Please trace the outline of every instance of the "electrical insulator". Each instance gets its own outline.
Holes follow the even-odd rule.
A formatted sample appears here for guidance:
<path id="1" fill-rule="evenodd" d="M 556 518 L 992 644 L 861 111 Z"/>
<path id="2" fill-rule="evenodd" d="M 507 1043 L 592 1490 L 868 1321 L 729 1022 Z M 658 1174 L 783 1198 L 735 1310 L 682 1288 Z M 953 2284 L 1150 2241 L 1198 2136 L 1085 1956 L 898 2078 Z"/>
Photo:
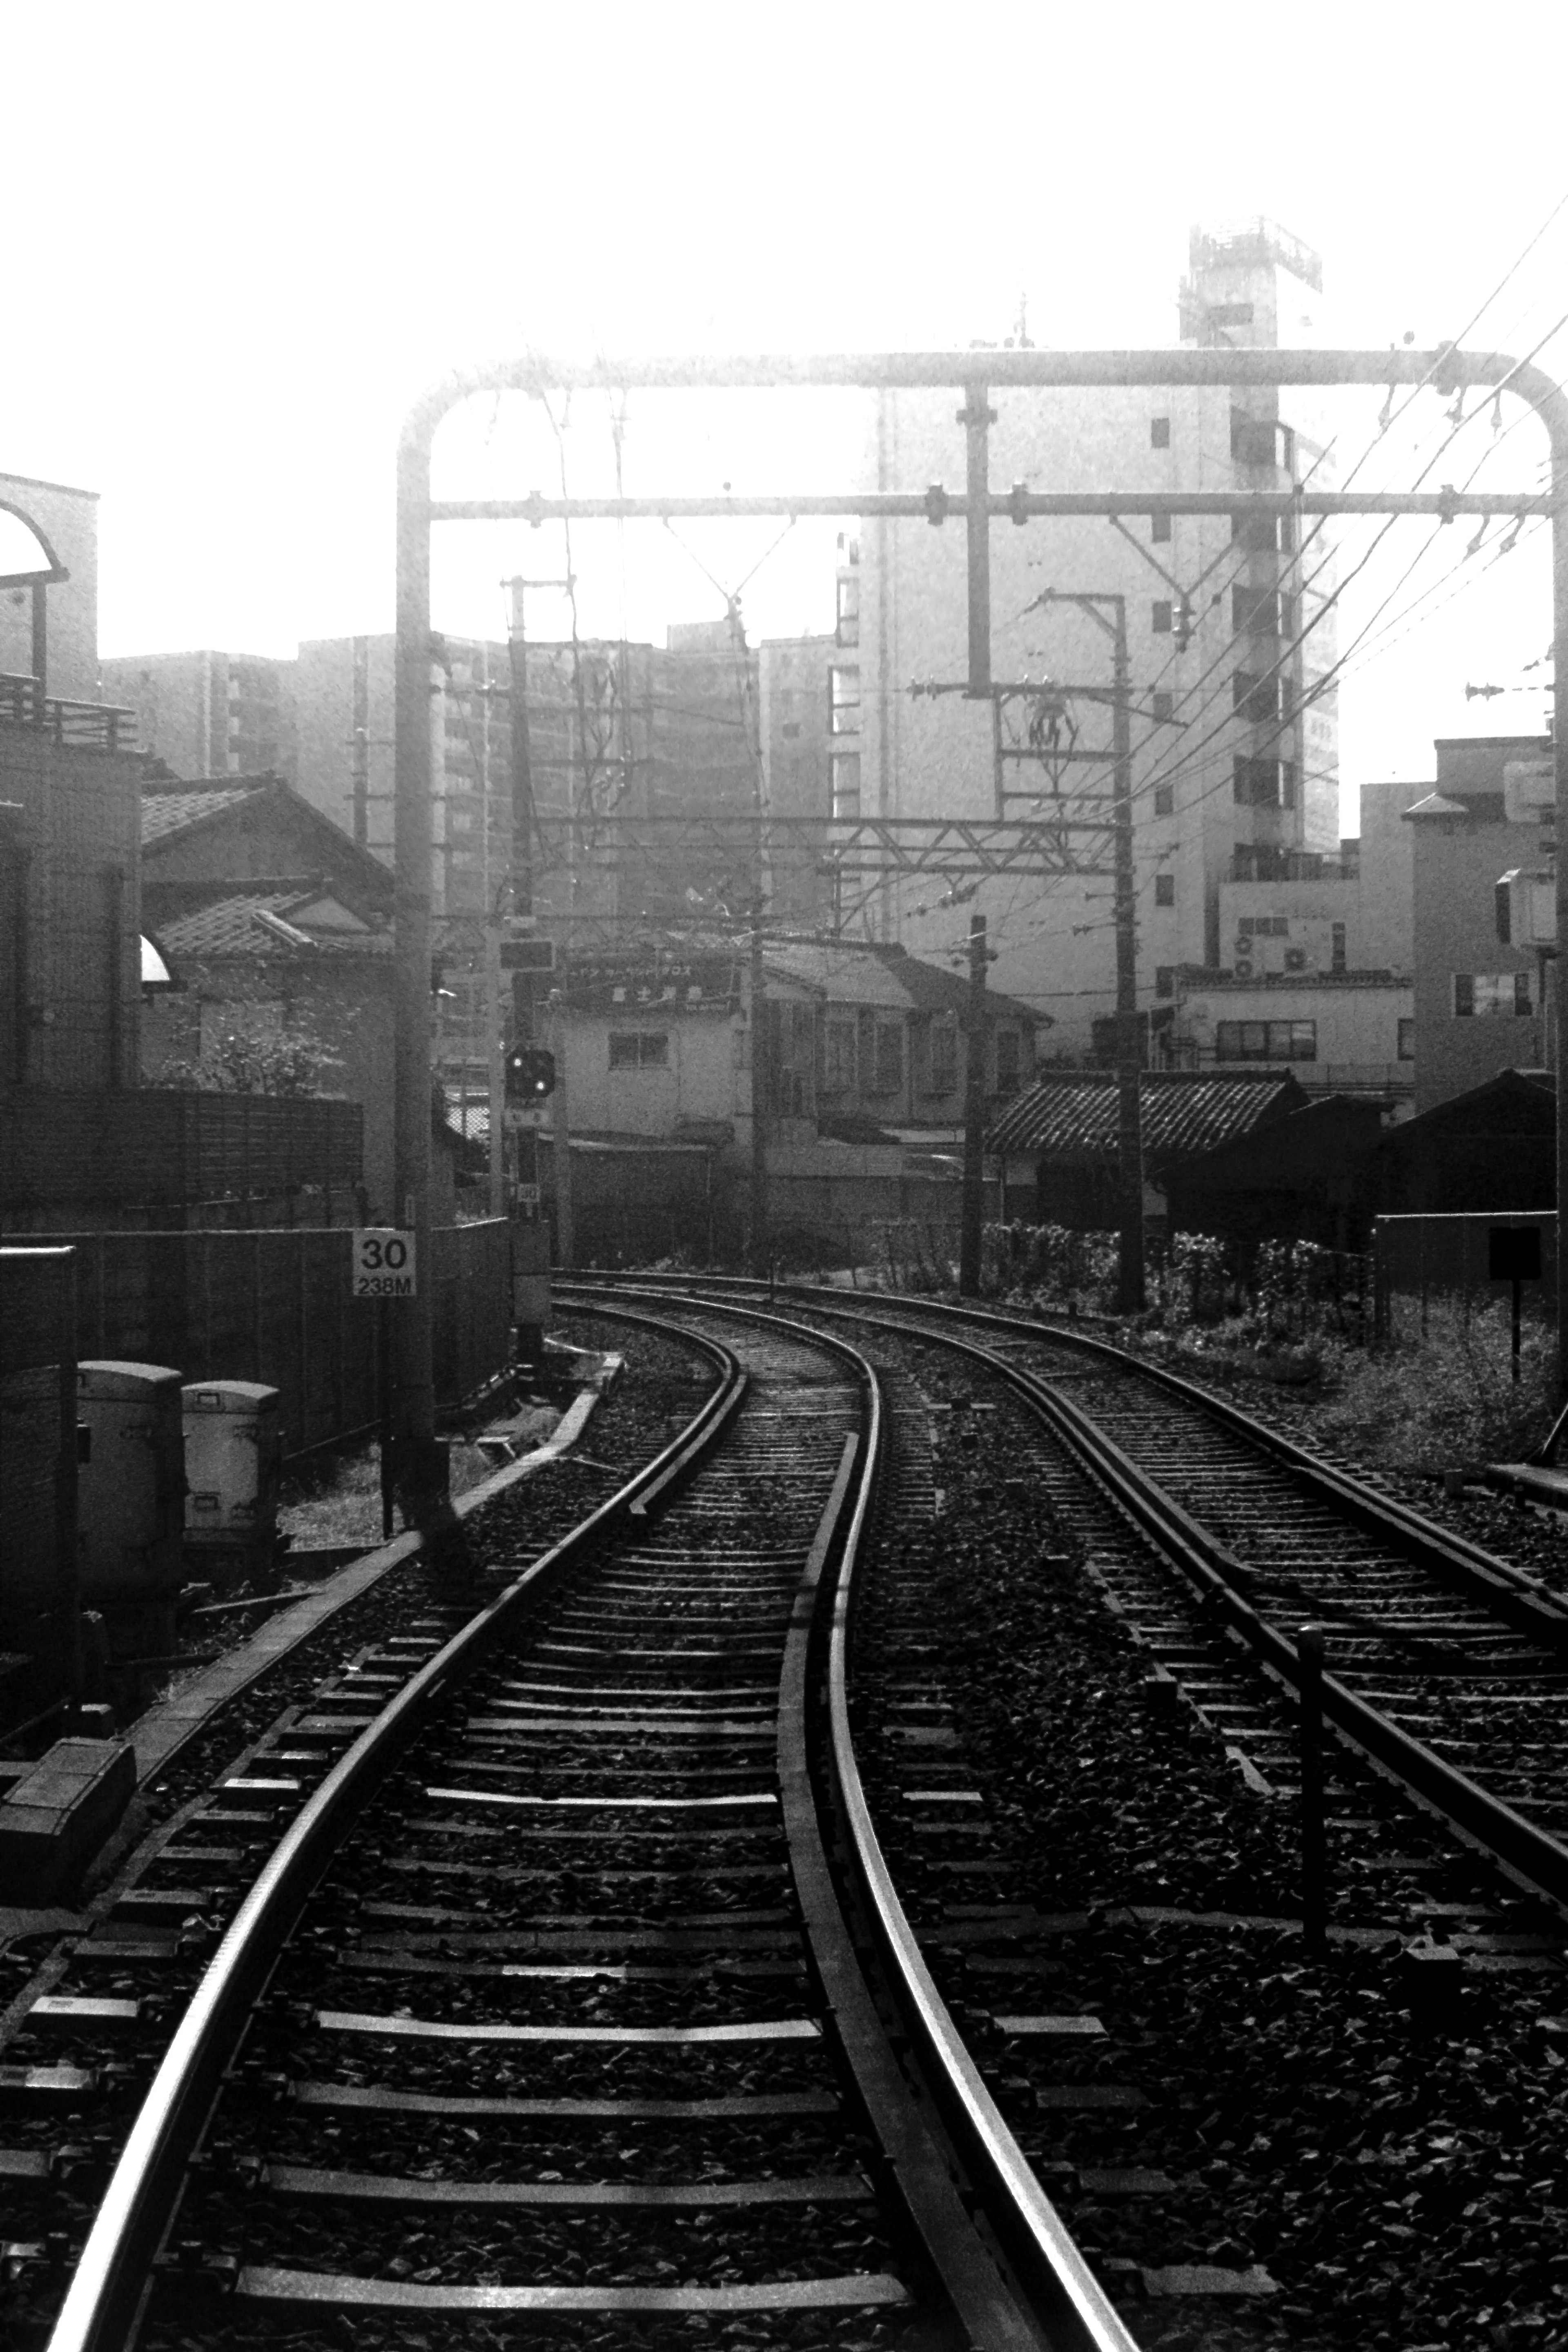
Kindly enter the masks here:
<path id="1" fill-rule="evenodd" d="M 924 500 L 927 520 L 932 526 L 941 526 L 947 520 L 949 509 L 949 495 L 942 484 L 933 482 L 927 488 Z"/>
<path id="2" fill-rule="evenodd" d="M 1020 480 L 1013 483 L 1008 499 L 1008 509 L 1011 520 L 1016 526 L 1023 526 L 1028 519 L 1026 511 L 1027 484 Z"/>

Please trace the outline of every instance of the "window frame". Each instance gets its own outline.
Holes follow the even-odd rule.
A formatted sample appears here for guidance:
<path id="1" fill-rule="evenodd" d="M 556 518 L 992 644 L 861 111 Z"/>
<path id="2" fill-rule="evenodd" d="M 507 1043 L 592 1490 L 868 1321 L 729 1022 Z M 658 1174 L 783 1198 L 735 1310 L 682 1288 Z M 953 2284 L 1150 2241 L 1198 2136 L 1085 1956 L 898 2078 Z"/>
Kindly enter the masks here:
<path id="1" fill-rule="evenodd" d="M 1531 973 L 1526 967 L 1511 971 L 1483 972 L 1451 973 L 1451 1001 L 1453 1018 L 1530 1018 L 1535 1012 Z"/>
<path id="2" fill-rule="evenodd" d="M 668 1031 L 655 1032 L 637 1029 L 633 1031 L 607 1031 L 607 1071 L 621 1074 L 647 1069 L 668 1069 L 670 1066 L 669 1045 L 670 1034 Z M 659 1050 L 654 1054 L 645 1049 L 656 1045 Z M 628 1046 L 634 1049 L 628 1054 L 626 1050 Z"/>
<path id="3" fill-rule="evenodd" d="M 1215 1021 L 1215 1060 L 1218 1063 L 1262 1062 L 1314 1063 L 1319 1059 L 1316 1019 L 1280 1019 L 1242 1020 Z"/>
<path id="4" fill-rule="evenodd" d="M 859 733 L 861 665 L 856 664 L 831 663 L 828 668 L 828 732 L 831 737 Z M 852 691 L 846 690 L 852 681 Z"/>

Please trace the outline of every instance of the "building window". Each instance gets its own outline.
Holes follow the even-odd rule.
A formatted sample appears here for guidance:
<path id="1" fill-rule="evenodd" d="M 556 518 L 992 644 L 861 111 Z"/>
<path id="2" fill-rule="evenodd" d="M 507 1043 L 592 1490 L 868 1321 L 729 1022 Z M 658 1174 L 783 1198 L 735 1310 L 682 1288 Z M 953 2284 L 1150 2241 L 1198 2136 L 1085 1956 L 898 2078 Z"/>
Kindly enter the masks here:
<path id="1" fill-rule="evenodd" d="M 1156 513 L 1151 519 L 1151 538 L 1153 542 L 1169 542 L 1172 538 L 1172 517 L 1165 513 Z"/>
<path id="2" fill-rule="evenodd" d="M 1155 787 L 1153 797 L 1153 812 L 1156 816 L 1171 816 L 1173 813 L 1173 788 L 1168 785 Z"/>
<path id="3" fill-rule="evenodd" d="M 1170 720 L 1173 714 L 1173 693 L 1168 689 L 1155 688 L 1152 690 L 1152 708 L 1153 719 L 1158 722 Z"/>
<path id="4" fill-rule="evenodd" d="M 955 1091 L 958 1084 L 957 1034 L 956 1019 L 952 1016 L 940 1016 L 932 1021 L 929 1033 L 929 1076 L 930 1091 L 936 1094 L 950 1094 Z"/>
<path id="5" fill-rule="evenodd" d="M 1453 1008 L 1456 1017 L 1486 1016 L 1528 1016 L 1532 1011 L 1531 975 L 1527 970 L 1510 972 L 1453 975 Z"/>
<path id="6" fill-rule="evenodd" d="M 1154 902 L 1157 907 L 1170 908 L 1175 905 L 1175 891 L 1174 876 L 1168 874 L 1160 874 L 1155 877 L 1154 890 Z"/>
<path id="7" fill-rule="evenodd" d="M 1238 668 L 1232 677 L 1234 711 L 1249 723 L 1265 724 L 1276 721 L 1279 715 L 1279 680 L 1274 676 L 1258 676 Z"/>
<path id="8" fill-rule="evenodd" d="M 879 1095 L 896 1094 L 901 1090 L 903 1079 L 903 1027 L 900 1022 L 881 1020 L 876 1024 L 875 1034 L 872 1081 L 867 1091 Z"/>
<path id="9" fill-rule="evenodd" d="M 826 1092 L 841 1093 L 852 1091 L 855 1085 L 856 1061 L 856 1024 L 852 1021 L 828 1019 L 825 1025 L 823 1087 Z"/>
<path id="10" fill-rule="evenodd" d="M 994 1043 L 995 1065 L 995 1091 L 998 1097 L 1007 1097 L 1017 1092 L 1021 1080 L 1021 1036 L 1016 1029 L 1001 1029 L 996 1032 Z"/>
<path id="11" fill-rule="evenodd" d="M 1175 975 L 1174 967 L 1155 967 L 1155 993 L 1157 998 L 1171 999 L 1175 994 Z"/>
<path id="12" fill-rule="evenodd" d="M 668 1033 L 612 1033 L 608 1035 L 608 1066 L 611 1071 L 668 1066 Z"/>
<path id="13" fill-rule="evenodd" d="M 1171 445 L 1171 420 L 1169 416 L 1157 416 L 1151 419 L 1150 436 L 1152 447 L 1161 449 L 1169 448 Z"/>
<path id="14" fill-rule="evenodd" d="M 1397 1024 L 1397 1058 L 1402 1061 L 1412 1061 L 1415 1058 L 1415 1024 L 1413 1016 L 1400 1016 Z"/>
<path id="15" fill-rule="evenodd" d="M 836 735 L 858 732 L 860 672 L 858 666 L 832 665 L 829 670 L 830 699 L 829 719 L 830 732 Z"/>
<path id="16" fill-rule="evenodd" d="M 1274 1062 L 1312 1062 L 1317 1059 L 1316 1022 L 1279 1020 L 1263 1022 L 1221 1021 L 1215 1024 L 1215 1059 L 1222 1062 L 1262 1061 Z"/>
<path id="17" fill-rule="evenodd" d="M 1233 759 L 1233 794 L 1237 806 L 1294 808 L 1297 777 L 1294 763 L 1268 759 L 1237 756 Z"/>
<path id="18" fill-rule="evenodd" d="M 1347 927 L 1342 921 L 1331 924 L 1331 971 L 1343 973 L 1347 969 Z"/>
<path id="19" fill-rule="evenodd" d="M 860 813 L 860 784 L 861 755 L 858 752 L 838 752 L 831 754 L 830 768 L 831 812 L 834 818 L 849 821 L 857 820 Z"/>
<path id="20" fill-rule="evenodd" d="M 859 641 L 859 602 L 860 582 L 858 574 L 839 574 L 837 583 L 837 617 L 836 638 L 838 645 L 846 647 L 858 646 Z"/>
<path id="21" fill-rule="evenodd" d="M 1173 605 L 1171 600 L 1155 600 L 1152 606 L 1152 629 L 1154 634 L 1171 634 L 1173 627 Z"/>
<path id="22" fill-rule="evenodd" d="M 1236 585 L 1232 591 L 1232 634 L 1278 635 L 1280 632 L 1280 610 L 1282 600 L 1277 593 Z"/>

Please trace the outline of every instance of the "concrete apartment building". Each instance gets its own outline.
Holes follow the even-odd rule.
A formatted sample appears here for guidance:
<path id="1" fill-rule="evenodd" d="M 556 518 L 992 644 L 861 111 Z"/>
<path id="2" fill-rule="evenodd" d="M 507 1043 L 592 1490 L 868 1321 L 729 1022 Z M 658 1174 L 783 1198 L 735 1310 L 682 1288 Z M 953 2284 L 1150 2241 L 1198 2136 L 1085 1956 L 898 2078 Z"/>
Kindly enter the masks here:
<path id="1" fill-rule="evenodd" d="M 989 707 L 964 699 L 966 556 L 963 525 L 875 519 L 862 530 L 854 601 L 858 644 L 838 653 L 830 682 L 835 803 L 844 814 L 1039 816 L 1068 793 L 1110 793 L 1113 603 L 1123 598 L 1131 683 L 1141 1005 L 1153 1008 L 1156 969 L 1228 964 L 1220 893 L 1231 882 L 1283 880 L 1337 851 L 1339 775 L 1334 693 L 1318 689 L 1334 658 L 1332 543 L 1314 524 L 1255 526 L 1226 517 L 1045 520 L 991 530 L 994 698 Z M 1256 491 L 1333 483 L 1310 398 L 1212 389 L 993 393 L 992 485 L 1019 480 L 1038 493 L 1095 488 Z M 1094 1019 L 1113 1008 L 1110 880 L 1076 878 L 984 887 L 976 902 L 991 921 L 996 984 L 1053 1015 L 1057 1049 L 1091 1050 Z M 1267 220 L 1194 234 L 1179 306 L 1182 341 L 1211 349 L 1318 341 L 1320 257 Z M 879 394 L 865 479 L 882 491 L 963 484 L 965 446 L 951 394 Z M 920 954 L 951 947 L 952 917 L 912 913 L 913 890 L 887 892 L 881 924 Z"/>
<path id="2" fill-rule="evenodd" d="M 773 922 L 804 929 L 826 928 L 835 914 L 830 879 L 819 866 L 827 844 L 826 819 L 830 812 L 834 740 L 830 732 L 830 676 L 841 646 L 856 641 L 840 634 L 763 641 L 758 650 L 760 739 L 766 805 L 771 818 L 822 820 L 820 827 L 785 844 L 776 835 L 771 862 L 769 911 Z"/>
<path id="3" fill-rule="evenodd" d="M 509 870 L 511 834 L 510 666 L 506 644 L 454 637 L 437 638 L 430 668 L 433 799 L 433 908 L 438 915 L 481 915 Z M 302 642 L 293 686 L 300 791 L 357 842 L 390 864 L 393 857 L 394 745 L 395 639 L 389 633 Z"/>
<path id="4" fill-rule="evenodd" d="M 1407 1115 L 1415 1102 L 1413 835 L 1401 817 L 1429 788 L 1417 783 L 1379 782 L 1361 788 L 1361 832 L 1341 842 L 1337 856 L 1295 858 L 1280 879 L 1223 882 L 1219 890 L 1220 962 L 1156 968 L 1149 1032 L 1151 1058 L 1155 1066 L 1199 1070 L 1211 1066 L 1289 1067 L 1308 1092 L 1376 1095 Z M 1100 1031 L 1106 1052 L 1112 1048 L 1108 1025 Z"/>
<path id="5" fill-rule="evenodd" d="M 1415 1100 L 1419 1114 L 1481 1085 L 1506 1069 L 1540 1069 L 1546 1061 L 1545 956 L 1526 940 L 1501 940 L 1499 934 L 1496 884 L 1508 871 L 1544 869 L 1554 828 L 1515 799 L 1516 817 L 1508 813 L 1508 771 L 1551 761 L 1550 737 L 1495 737 L 1437 740 L 1436 785 L 1408 809 L 1403 822 L 1414 836 Z"/>
<path id="6" fill-rule="evenodd" d="M 136 710 L 140 746 L 179 780 L 189 782 L 236 774 L 272 773 L 294 782 L 297 765 L 293 718 L 293 662 L 284 659 L 202 650 L 108 657 L 100 666 L 104 697 Z"/>

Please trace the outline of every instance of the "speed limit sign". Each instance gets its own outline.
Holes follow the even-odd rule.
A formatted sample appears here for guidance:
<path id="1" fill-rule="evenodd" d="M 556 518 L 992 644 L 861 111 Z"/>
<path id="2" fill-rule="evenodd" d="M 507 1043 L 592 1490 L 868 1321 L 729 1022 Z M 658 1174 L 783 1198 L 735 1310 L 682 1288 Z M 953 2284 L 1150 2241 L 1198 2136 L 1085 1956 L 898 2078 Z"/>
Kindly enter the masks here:
<path id="1" fill-rule="evenodd" d="M 416 1237 L 414 1232 L 392 1228 L 361 1228 L 353 1232 L 352 1296 L 357 1298 L 414 1297 L 416 1294 Z"/>

